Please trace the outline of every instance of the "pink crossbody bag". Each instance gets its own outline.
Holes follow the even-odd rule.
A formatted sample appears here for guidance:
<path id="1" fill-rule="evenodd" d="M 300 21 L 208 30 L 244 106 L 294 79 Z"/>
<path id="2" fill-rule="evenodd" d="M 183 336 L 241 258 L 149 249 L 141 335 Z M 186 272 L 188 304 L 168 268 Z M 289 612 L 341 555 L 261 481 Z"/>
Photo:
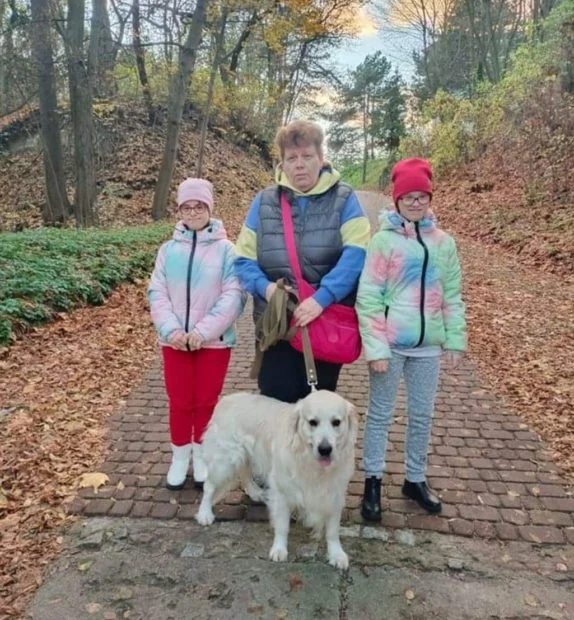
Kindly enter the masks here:
<path id="1" fill-rule="evenodd" d="M 309 324 L 308 329 L 311 344 L 314 357 L 318 360 L 338 364 L 351 364 L 359 358 L 362 348 L 357 315 L 354 308 L 334 303 L 327 307 L 320 316 Z M 298 297 L 300 302 L 312 296 L 316 291 L 303 277 L 301 269 L 297 255 L 291 210 L 287 197 L 282 192 L 280 201 L 281 207 L 285 241 L 291 268 L 296 280 Z M 303 351 L 302 332 L 299 328 L 290 341 L 291 345 L 298 351 Z"/>

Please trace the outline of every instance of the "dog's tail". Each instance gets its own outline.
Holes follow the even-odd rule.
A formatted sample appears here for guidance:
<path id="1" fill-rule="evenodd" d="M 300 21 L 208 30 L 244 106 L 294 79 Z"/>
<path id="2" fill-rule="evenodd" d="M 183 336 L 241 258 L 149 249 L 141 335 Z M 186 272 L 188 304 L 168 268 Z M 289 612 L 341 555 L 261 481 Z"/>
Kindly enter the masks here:
<path id="1" fill-rule="evenodd" d="M 246 494 L 250 497 L 253 502 L 261 503 L 267 503 L 268 497 L 266 489 L 262 486 L 254 479 L 251 471 L 245 471 L 244 475 L 242 478 L 242 484 Z"/>

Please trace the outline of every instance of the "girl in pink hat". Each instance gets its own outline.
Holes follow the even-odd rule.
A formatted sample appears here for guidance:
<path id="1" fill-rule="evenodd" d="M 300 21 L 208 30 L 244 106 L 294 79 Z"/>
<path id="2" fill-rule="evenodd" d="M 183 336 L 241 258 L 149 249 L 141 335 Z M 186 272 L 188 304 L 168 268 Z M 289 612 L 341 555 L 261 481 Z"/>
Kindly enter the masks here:
<path id="1" fill-rule="evenodd" d="M 179 489 L 184 486 L 190 462 L 193 456 L 193 474 L 196 485 L 200 487 L 207 475 L 201 447 L 202 435 L 210 419 L 221 392 L 229 363 L 231 350 L 236 341 L 234 324 L 243 310 L 245 298 L 234 271 L 235 253 L 234 246 L 227 236 L 221 221 L 212 217 L 214 204 L 212 183 L 204 179 L 188 178 L 180 184 L 177 193 L 177 208 L 178 220 L 172 238 L 162 245 L 158 253 L 148 290 L 152 318 L 162 346 L 165 383 L 169 401 L 169 421 L 172 450 L 172 460 L 167 476 L 167 488 Z"/>

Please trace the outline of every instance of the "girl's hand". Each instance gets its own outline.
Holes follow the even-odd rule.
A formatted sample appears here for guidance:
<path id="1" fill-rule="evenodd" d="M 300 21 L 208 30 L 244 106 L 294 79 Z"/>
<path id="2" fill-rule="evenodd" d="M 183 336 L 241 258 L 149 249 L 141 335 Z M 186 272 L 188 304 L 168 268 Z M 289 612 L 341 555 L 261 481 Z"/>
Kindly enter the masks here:
<path id="1" fill-rule="evenodd" d="M 389 364 L 389 359 L 384 359 L 380 360 L 370 361 L 369 365 L 372 371 L 378 373 L 383 373 L 387 372 Z"/>
<path id="2" fill-rule="evenodd" d="M 298 327 L 304 327 L 320 316 L 323 311 L 323 307 L 311 297 L 305 300 L 295 309 L 294 314 L 295 322 Z"/>
<path id="3" fill-rule="evenodd" d="M 447 367 L 452 370 L 458 368 L 462 362 L 464 357 L 464 353 L 457 351 L 445 351 L 444 356 Z"/>
<path id="4" fill-rule="evenodd" d="M 187 342 L 187 334 L 182 330 L 175 330 L 168 338 L 168 342 L 174 349 L 185 351 Z"/>
<path id="5" fill-rule="evenodd" d="M 202 340 L 200 336 L 195 332 L 192 332 L 192 333 L 188 335 L 187 342 L 191 350 L 196 350 L 200 349 L 202 344 Z"/>

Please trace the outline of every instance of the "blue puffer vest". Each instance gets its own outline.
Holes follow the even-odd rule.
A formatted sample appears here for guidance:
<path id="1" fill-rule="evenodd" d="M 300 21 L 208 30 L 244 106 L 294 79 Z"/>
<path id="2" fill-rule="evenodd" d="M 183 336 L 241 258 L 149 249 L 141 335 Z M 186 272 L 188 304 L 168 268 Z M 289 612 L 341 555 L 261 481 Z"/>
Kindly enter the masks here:
<path id="1" fill-rule="evenodd" d="M 272 282 L 284 277 L 295 286 L 295 279 L 290 266 L 285 242 L 280 204 L 280 191 L 285 192 L 292 209 L 293 223 L 300 265 L 304 279 L 317 289 L 322 279 L 336 264 L 343 250 L 341 231 L 341 212 L 349 196 L 353 190 L 349 185 L 339 182 L 323 194 L 307 196 L 307 206 L 301 210 L 292 190 L 276 185 L 266 189 L 261 194 L 257 235 L 257 259 L 260 267 Z M 254 300 L 254 318 L 257 319 L 264 311 L 267 302 L 257 297 Z M 340 302 L 350 306 L 354 305 L 355 296 L 353 295 Z"/>

